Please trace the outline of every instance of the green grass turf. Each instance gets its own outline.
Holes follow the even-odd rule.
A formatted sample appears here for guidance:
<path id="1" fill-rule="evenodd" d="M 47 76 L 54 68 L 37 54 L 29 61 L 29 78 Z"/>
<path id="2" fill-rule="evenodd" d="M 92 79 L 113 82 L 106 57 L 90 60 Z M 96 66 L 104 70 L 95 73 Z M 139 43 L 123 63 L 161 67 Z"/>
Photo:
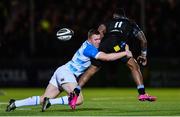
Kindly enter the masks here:
<path id="1" fill-rule="evenodd" d="M 79 106 L 76 110 L 72 110 L 66 105 L 54 105 L 45 112 L 41 112 L 41 106 L 37 106 L 21 107 L 12 112 L 5 112 L 6 106 L 6 104 L 10 98 L 19 99 L 20 99 L 35 95 L 39 95 L 43 93 L 44 89 L 37 88 L 31 89 L 33 88 L 23 88 L 25 89 L 19 88 L 3 88 L 2 90 L 1 88 L 0 101 L 0 116 L 55 116 L 130 116 L 132 115 L 137 116 L 141 115 L 146 116 L 155 116 L 153 115 L 160 116 L 180 116 L 180 89 L 172 88 L 174 89 L 147 89 L 147 92 L 158 97 L 158 100 L 155 102 L 139 102 L 137 99 L 137 93 L 135 88 L 85 88 L 83 89 L 84 99 L 85 100 L 83 105 Z M 65 93 L 62 94 L 65 95 Z"/>

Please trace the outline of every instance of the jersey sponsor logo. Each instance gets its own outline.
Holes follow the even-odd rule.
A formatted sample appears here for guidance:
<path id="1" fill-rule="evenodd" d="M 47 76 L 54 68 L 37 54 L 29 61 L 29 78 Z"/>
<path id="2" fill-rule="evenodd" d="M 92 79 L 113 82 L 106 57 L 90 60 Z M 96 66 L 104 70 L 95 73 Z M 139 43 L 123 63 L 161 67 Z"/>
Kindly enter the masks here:
<path id="1" fill-rule="evenodd" d="M 117 45 L 113 47 L 116 52 L 119 51 L 121 50 L 119 49 L 121 49 L 119 45 Z"/>

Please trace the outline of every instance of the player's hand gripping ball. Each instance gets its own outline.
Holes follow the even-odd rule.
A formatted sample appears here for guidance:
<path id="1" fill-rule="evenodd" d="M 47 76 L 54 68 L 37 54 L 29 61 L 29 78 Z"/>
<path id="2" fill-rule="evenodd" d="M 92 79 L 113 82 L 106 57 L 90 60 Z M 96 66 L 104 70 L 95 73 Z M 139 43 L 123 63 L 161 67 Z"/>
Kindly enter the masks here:
<path id="1" fill-rule="evenodd" d="M 56 35 L 59 40 L 66 41 L 70 40 L 74 34 L 74 31 L 68 28 L 64 28 L 60 29 L 59 31 L 57 31 Z"/>

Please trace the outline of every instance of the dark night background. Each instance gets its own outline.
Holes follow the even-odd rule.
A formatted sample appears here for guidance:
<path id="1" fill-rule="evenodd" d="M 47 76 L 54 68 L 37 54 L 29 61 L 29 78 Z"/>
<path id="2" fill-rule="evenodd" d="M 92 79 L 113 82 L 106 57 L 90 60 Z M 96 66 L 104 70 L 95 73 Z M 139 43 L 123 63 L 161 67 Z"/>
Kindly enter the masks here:
<path id="1" fill-rule="evenodd" d="M 146 85 L 152 87 L 180 87 L 180 71 L 179 67 L 180 63 L 180 55 L 178 51 L 180 48 L 180 29 L 179 18 L 180 4 L 179 0 L 95 0 L 19 0 L 1 0 L 0 3 L 0 87 L 29 87 L 33 86 L 38 87 L 43 87 L 47 85 L 50 78 L 56 68 L 70 60 L 74 53 L 80 46 L 83 41 L 87 39 L 87 32 L 90 28 L 99 26 L 98 25 L 102 22 L 111 18 L 113 9 L 117 7 L 123 7 L 125 10 L 128 17 L 135 20 L 136 22 L 144 32 L 148 41 L 148 64 L 146 67 L 142 67 L 142 73 L 143 73 Z M 116 62 L 105 67 L 94 76 L 86 86 L 115 86 L 119 87 L 128 86 L 135 86 L 135 84 L 132 80 L 129 70 L 125 65 Z M 57 30 L 61 27 L 67 27 L 73 29 L 75 34 L 71 41 L 64 42 L 58 40 L 55 35 Z M 139 51 L 138 47 L 139 43 L 133 40 L 131 46 L 131 47 L 135 57 Z"/>

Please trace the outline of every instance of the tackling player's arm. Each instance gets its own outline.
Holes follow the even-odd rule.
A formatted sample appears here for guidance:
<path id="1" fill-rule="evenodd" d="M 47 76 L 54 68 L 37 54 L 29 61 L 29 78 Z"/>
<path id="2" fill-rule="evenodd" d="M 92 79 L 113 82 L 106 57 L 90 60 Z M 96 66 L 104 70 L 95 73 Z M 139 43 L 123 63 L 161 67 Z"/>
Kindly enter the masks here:
<path id="1" fill-rule="evenodd" d="M 126 51 L 119 52 L 115 53 L 106 53 L 101 51 L 97 51 L 99 50 L 95 47 L 96 46 L 90 45 L 86 47 L 83 53 L 86 57 L 93 58 L 98 60 L 107 61 L 113 61 L 121 58 L 125 56 L 129 57 L 127 58 L 132 57 L 132 55 L 131 50 L 130 52 L 127 48 Z"/>
<path id="2" fill-rule="evenodd" d="M 113 61 L 121 58 L 125 56 L 129 57 L 127 58 L 132 57 L 132 53 L 129 51 L 122 51 L 124 52 L 112 53 L 108 53 L 108 54 L 103 52 L 99 52 L 97 56 L 96 55 L 96 59 L 104 61 Z"/>
<path id="3" fill-rule="evenodd" d="M 109 53 L 109 54 L 102 52 L 98 52 L 98 50 L 91 46 L 88 47 L 90 48 L 85 49 L 84 54 L 85 55 L 93 58 L 96 59 L 104 61 L 112 61 L 116 60 L 125 56 L 129 57 L 133 57 L 132 56 L 131 50 L 130 52 L 128 48 L 127 47 L 126 51 L 115 53 Z M 79 94 L 82 86 L 83 87 L 86 83 L 86 82 L 101 68 L 93 65 L 91 65 L 85 73 L 79 78 L 78 85 L 74 90 L 74 91 L 78 96 Z M 90 50 L 92 51 L 87 51 Z"/>
<path id="4" fill-rule="evenodd" d="M 132 53 L 131 52 L 127 50 L 127 51 L 115 53 L 110 53 L 108 54 L 103 52 L 99 52 L 95 57 L 95 59 L 101 60 L 104 61 L 112 61 L 116 60 L 125 56 L 130 57 L 132 57 Z M 93 65 L 91 65 L 88 69 L 80 78 L 78 82 L 79 87 L 80 86 L 79 88 L 83 87 L 90 78 L 100 69 L 100 67 Z"/>

